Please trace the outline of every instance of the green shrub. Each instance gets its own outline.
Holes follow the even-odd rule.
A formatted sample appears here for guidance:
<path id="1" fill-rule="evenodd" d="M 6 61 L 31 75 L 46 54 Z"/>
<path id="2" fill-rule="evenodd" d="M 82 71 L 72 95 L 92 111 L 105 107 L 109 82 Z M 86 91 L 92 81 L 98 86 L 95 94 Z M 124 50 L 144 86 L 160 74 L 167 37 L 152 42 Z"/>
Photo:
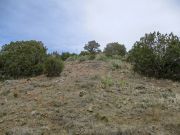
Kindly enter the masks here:
<path id="1" fill-rule="evenodd" d="M 81 56 L 78 58 L 79 62 L 81 62 L 86 61 L 90 59 L 90 56 L 88 55 L 84 55 L 86 56 Z"/>
<path id="2" fill-rule="evenodd" d="M 108 57 L 102 53 L 101 54 L 97 54 L 95 60 L 106 61 L 108 60 Z"/>
<path id="3" fill-rule="evenodd" d="M 115 42 L 116 43 L 111 43 L 107 44 L 106 48 L 104 49 L 104 53 L 108 56 L 112 57 L 114 55 L 124 56 L 126 53 L 126 49 L 124 45 L 120 44 Z"/>
<path id="4" fill-rule="evenodd" d="M 114 85 L 114 81 L 113 81 L 111 76 L 105 76 L 107 77 L 103 77 L 101 80 L 101 86 L 102 88 L 106 88 L 110 87 Z"/>
<path id="5" fill-rule="evenodd" d="M 90 54 L 89 56 L 89 60 L 94 60 L 96 57 L 96 55 L 94 54 Z"/>
<path id="6" fill-rule="evenodd" d="M 79 56 L 78 60 L 80 61 L 78 62 L 81 62 L 89 60 L 94 60 L 96 56 L 97 55 L 89 54 L 91 55 Z"/>
<path id="7" fill-rule="evenodd" d="M 61 59 L 64 61 L 70 57 L 72 55 L 68 52 L 63 52 L 61 55 Z"/>
<path id="8" fill-rule="evenodd" d="M 0 55 L 0 70 L 3 66 L 3 62 L 1 52 Z"/>
<path id="9" fill-rule="evenodd" d="M 75 56 L 70 56 L 70 57 L 65 60 L 67 61 L 75 61 L 79 59 L 79 56 L 77 55 L 73 55 Z"/>
<path id="10" fill-rule="evenodd" d="M 68 52 L 64 52 L 60 55 L 58 52 L 54 52 L 51 54 L 57 57 L 61 57 L 62 60 L 65 61 L 69 58 L 75 56 L 79 56 L 77 54 Z"/>
<path id="11" fill-rule="evenodd" d="M 122 61 L 120 60 L 112 60 L 111 65 L 112 63 L 112 70 L 121 69 L 122 63 Z"/>
<path id="12" fill-rule="evenodd" d="M 4 79 L 2 68 L 3 68 L 3 63 L 1 53 L 0 56 L 0 80 Z"/>
<path id="13" fill-rule="evenodd" d="M 112 55 L 111 58 L 113 59 L 117 59 L 121 60 L 125 57 L 124 56 L 118 55 Z"/>
<path id="14" fill-rule="evenodd" d="M 5 78 L 17 78 L 21 77 L 34 76 L 39 75 L 43 73 L 43 64 L 46 58 L 46 49 L 43 44 L 42 42 L 31 40 L 33 41 L 22 41 L 12 42 L 3 46 L 2 45 L 2 49 L 0 52 L 0 73 L 2 78 L 2 76 Z"/>
<path id="15" fill-rule="evenodd" d="M 127 86 L 129 84 L 124 80 L 118 80 L 116 84 L 118 87 L 123 88 Z"/>
<path id="16" fill-rule="evenodd" d="M 131 61 L 134 66 L 134 70 L 138 72 L 146 75 L 149 76 L 161 78 L 169 78 L 173 79 L 180 80 L 180 39 L 176 36 L 171 33 L 172 34 L 162 34 L 158 32 L 154 32 L 154 33 L 147 34 L 134 44 L 133 48 L 130 50 L 128 59 Z"/>
<path id="17" fill-rule="evenodd" d="M 91 54 L 87 51 L 81 51 L 79 55 L 82 56 L 89 55 Z"/>
<path id="18" fill-rule="evenodd" d="M 59 52 L 55 51 L 49 54 L 48 55 L 48 56 L 52 56 L 57 57 L 62 59 L 61 54 Z"/>
<path id="19" fill-rule="evenodd" d="M 45 64 L 45 73 L 46 73 L 48 77 L 59 76 L 62 71 L 63 71 L 64 65 L 63 61 L 59 58 L 57 57 L 49 56 L 46 61 Z"/>

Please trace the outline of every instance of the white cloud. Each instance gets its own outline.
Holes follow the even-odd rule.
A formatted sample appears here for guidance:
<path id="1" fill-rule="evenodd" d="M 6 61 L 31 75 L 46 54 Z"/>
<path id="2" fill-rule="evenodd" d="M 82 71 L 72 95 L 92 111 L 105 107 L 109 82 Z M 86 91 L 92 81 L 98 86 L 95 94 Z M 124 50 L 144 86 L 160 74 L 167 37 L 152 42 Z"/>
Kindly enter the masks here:
<path id="1" fill-rule="evenodd" d="M 84 16 L 85 20 L 85 26 L 86 30 L 90 33 L 92 38 L 97 40 L 104 45 L 109 42 L 117 41 L 125 44 L 128 49 L 130 49 L 134 42 L 138 40 L 142 36 L 146 33 L 155 31 L 159 31 L 163 33 L 168 32 L 173 32 L 176 34 L 180 34 L 180 26 L 179 28 L 180 20 L 180 10 L 174 5 L 173 0 L 126 0 L 128 1 L 122 0 L 90 0 L 84 4 L 84 8 L 85 12 Z"/>
<path id="2" fill-rule="evenodd" d="M 43 41 L 50 51 L 65 51 L 78 52 L 83 49 L 84 44 L 91 40 L 96 40 L 102 45 L 102 49 L 108 42 L 115 42 L 124 43 L 129 50 L 134 42 L 146 33 L 154 31 L 159 31 L 163 33 L 168 33 L 173 32 L 178 35 L 180 35 L 180 26 L 179 28 L 180 20 L 180 5 L 177 0 L 36 0 L 36 2 L 29 0 L 20 0 L 16 1 L 12 0 L 0 0 L 0 10 L 1 8 L 0 16 L 1 18 L 0 25 L 1 45 L 10 42 L 10 41 L 34 39 Z"/>

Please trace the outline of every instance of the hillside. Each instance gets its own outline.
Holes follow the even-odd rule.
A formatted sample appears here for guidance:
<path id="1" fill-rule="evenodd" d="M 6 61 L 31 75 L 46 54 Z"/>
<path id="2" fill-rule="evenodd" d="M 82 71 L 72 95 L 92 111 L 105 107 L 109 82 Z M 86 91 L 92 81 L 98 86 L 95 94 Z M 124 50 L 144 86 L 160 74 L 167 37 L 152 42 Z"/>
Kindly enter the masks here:
<path id="1" fill-rule="evenodd" d="M 80 62 L 70 61 L 65 63 L 65 68 L 60 77 L 52 78 L 48 78 L 44 76 L 40 76 L 28 79 L 12 80 L 8 80 L 4 82 L 0 82 L 0 134 L 4 135 L 86 135 L 180 135 L 180 83 L 167 80 L 160 80 L 144 77 L 137 74 L 132 71 L 131 67 L 128 63 L 122 62 L 120 67 L 114 68 L 111 61 L 105 62 L 96 60 Z"/>

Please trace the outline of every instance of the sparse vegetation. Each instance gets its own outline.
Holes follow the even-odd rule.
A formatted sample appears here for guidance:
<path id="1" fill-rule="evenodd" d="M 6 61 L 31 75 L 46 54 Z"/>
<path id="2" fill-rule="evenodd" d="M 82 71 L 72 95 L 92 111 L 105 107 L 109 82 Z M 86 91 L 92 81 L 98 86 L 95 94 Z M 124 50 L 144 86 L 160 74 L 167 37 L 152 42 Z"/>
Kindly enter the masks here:
<path id="1" fill-rule="evenodd" d="M 180 0 L 34 0 L 0 0 L 0 107 L 0 135 L 180 135 Z M 179 35 L 169 34 L 163 34 L 159 32 L 154 32 L 142 35 L 145 30 L 155 30 L 170 31 L 174 32 Z"/>
<path id="2" fill-rule="evenodd" d="M 111 61 L 112 67 L 111 65 L 112 70 L 121 69 L 122 63 L 122 61 L 120 60 L 113 60 Z"/>
<path id="3" fill-rule="evenodd" d="M 152 134 L 165 133 L 169 134 L 173 133 L 179 135 L 180 120 L 179 109 L 180 102 L 179 97 L 180 82 L 176 81 L 152 78 L 136 74 L 131 70 L 132 68 L 139 73 L 150 76 L 177 79 L 179 72 L 179 38 L 173 34 L 165 35 L 158 33 L 150 33 L 137 42 L 129 53 L 125 55 L 125 48 L 122 46 L 124 53 L 120 52 L 116 47 L 120 47 L 118 43 L 111 43 L 105 48 L 106 52 L 99 51 L 99 44 L 94 41 L 88 43 L 83 51 L 78 55 L 67 52 L 61 54 L 57 52 L 47 54 L 44 46 L 42 42 L 32 41 L 26 41 L 14 42 L 4 46 L 0 52 L 0 78 L 8 77 L 7 78 L 22 78 L 18 80 L 5 80 L 0 83 L 0 103 L 1 107 L 0 112 L 0 133 L 5 134 L 62 134 L 66 135 L 71 134 L 85 135 L 100 134 L 104 135 L 119 134 Z M 45 74 L 47 77 L 43 75 L 39 76 L 38 75 Z M 28 76 L 32 78 L 23 78 Z M 63 69 L 65 64 L 65 71 Z"/>
<path id="4" fill-rule="evenodd" d="M 106 88 L 110 87 L 114 85 L 114 81 L 113 81 L 111 76 L 106 76 L 102 78 L 101 81 L 101 85 L 102 83 L 101 87 L 105 89 Z"/>
<path id="5" fill-rule="evenodd" d="M 114 59 L 122 60 L 124 57 L 125 56 L 117 55 L 113 55 L 109 58 Z"/>
<path id="6" fill-rule="evenodd" d="M 44 76 L 32 77 L 28 79 L 8 80 L 0 83 L 0 103 L 1 107 L 0 112 L 0 133 L 4 134 L 8 133 L 15 134 L 63 134 L 67 135 L 70 134 L 88 135 L 97 134 L 107 135 L 116 134 L 136 134 L 136 135 L 165 133 L 179 135 L 179 125 L 180 121 L 179 106 L 180 102 L 179 97 L 179 93 L 180 83 L 161 79 L 161 80 L 139 76 L 133 76 L 131 71 L 125 66 L 126 62 L 123 61 L 120 70 L 111 71 L 109 67 L 112 66 L 112 58 L 107 61 L 99 61 L 95 60 L 91 61 L 85 61 L 81 63 L 77 61 L 66 61 L 64 70 L 60 77 L 49 78 Z M 169 128 L 169 124 L 171 124 L 171 128 Z M 50 56 L 54 58 L 56 56 Z M 15 128 L 14 125 L 18 125 Z M 151 127 L 157 127 L 155 129 Z M 121 128 L 123 130 L 117 130 Z"/>
<path id="7" fill-rule="evenodd" d="M 117 81 L 117 83 L 116 83 L 118 87 L 123 88 L 127 86 L 128 85 L 127 81 L 126 81 L 122 79 L 122 80 Z"/>
<path id="8" fill-rule="evenodd" d="M 88 55 L 84 55 L 86 56 L 81 56 L 78 58 L 79 62 L 81 62 L 85 61 L 90 60 L 90 56 Z"/>
<path id="9" fill-rule="evenodd" d="M 108 60 L 108 58 L 105 54 L 101 53 L 99 54 L 97 54 L 95 60 L 106 61 Z"/>

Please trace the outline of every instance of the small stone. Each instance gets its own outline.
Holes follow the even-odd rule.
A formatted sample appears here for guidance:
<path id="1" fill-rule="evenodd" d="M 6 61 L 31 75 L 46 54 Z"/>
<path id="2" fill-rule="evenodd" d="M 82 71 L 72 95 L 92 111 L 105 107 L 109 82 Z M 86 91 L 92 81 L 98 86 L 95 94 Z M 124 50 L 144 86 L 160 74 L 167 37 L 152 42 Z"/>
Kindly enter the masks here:
<path id="1" fill-rule="evenodd" d="M 93 107 L 94 106 L 90 105 L 87 110 L 89 112 L 93 112 Z"/>
<path id="2" fill-rule="evenodd" d="M 123 101 L 123 104 L 126 105 L 127 103 L 127 101 Z"/>
<path id="3" fill-rule="evenodd" d="M 43 126 L 42 128 L 41 126 L 41 129 L 45 130 L 49 130 L 51 129 L 47 126 Z"/>
<path id="4" fill-rule="evenodd" d="M 59 109 L 57 108 L 55 108 L 55 112 L 60 113 Z"/>
<path id="5" fill-rule="evenodd" d="M 21 124 L 21 126 L 23 126 L 27 124 L 27 122 L 26 121 L 22 121 Z"/>
<path id="6" fill-rule="evenodd" d="M 141 85 L 140 86 L 136 86 L 135 89 L 142 90 L 142 89 L 146 89 L 146 87 Z"/>
<path id="7" fill-rule="evenodd" d="M 167 91 L 169 92 L 173 92 L 171 88 L 168 88 Z"/>
<path id="8" fill-rule="evenodd" d="M 63 94 L 62 93 L 62 92 L 58 92 L 57 95 Z"/>
<path id="9" fill-rule="evenodd" d="M 87 94 L 86 93 L 85 91 L 81 91 L 79 94 L 80 97 L 82 97 Z"/>
<path id="10" fill-rule="evenodd" d="M 40 114 L 36 111 L 37 110 L 31 112 L 32 117 L 33 116 L 38 115 L 36 114 Z"/>
<path id="11" fill-rule="evenodd" d="M 34 90 L 34 86 L 32 85 L 27 85 L 25 89 L 25 90 L 30 91 Z"/>
<path id="12" fill-rule="evenodd" d="M 106 116 L 102 116 L 101 119 L 102 121 L 107 122 L 108 122 L 108 118 Z"/>
<path id="13" fill-rule="evenodd" d="M 56 80 L 53 82 L 57 83 L 61 81 L 60 80 Z"/>
<path id="14" fill-rule="evenodd" d="M 13 83 L 13 81 L 11 80 L 6 80 L 4 83 L 7 85 L 9 85 Z"/>
<path id="15" fill-rule="evenodd" d="M 13 94 L 15 98 L 18 98 L 18 93 L 15 93 Z"/>
<path id="16" fill-rule="evenodd" d="M 117 107 L 120 108 L 123 106 L 120 104 L 118 104 Z"/>
<path id="17" fill-rule="evenodd" d="M 5 120 L 0 120 L 0 123 L 3 123 L 4 121 Z"/>

